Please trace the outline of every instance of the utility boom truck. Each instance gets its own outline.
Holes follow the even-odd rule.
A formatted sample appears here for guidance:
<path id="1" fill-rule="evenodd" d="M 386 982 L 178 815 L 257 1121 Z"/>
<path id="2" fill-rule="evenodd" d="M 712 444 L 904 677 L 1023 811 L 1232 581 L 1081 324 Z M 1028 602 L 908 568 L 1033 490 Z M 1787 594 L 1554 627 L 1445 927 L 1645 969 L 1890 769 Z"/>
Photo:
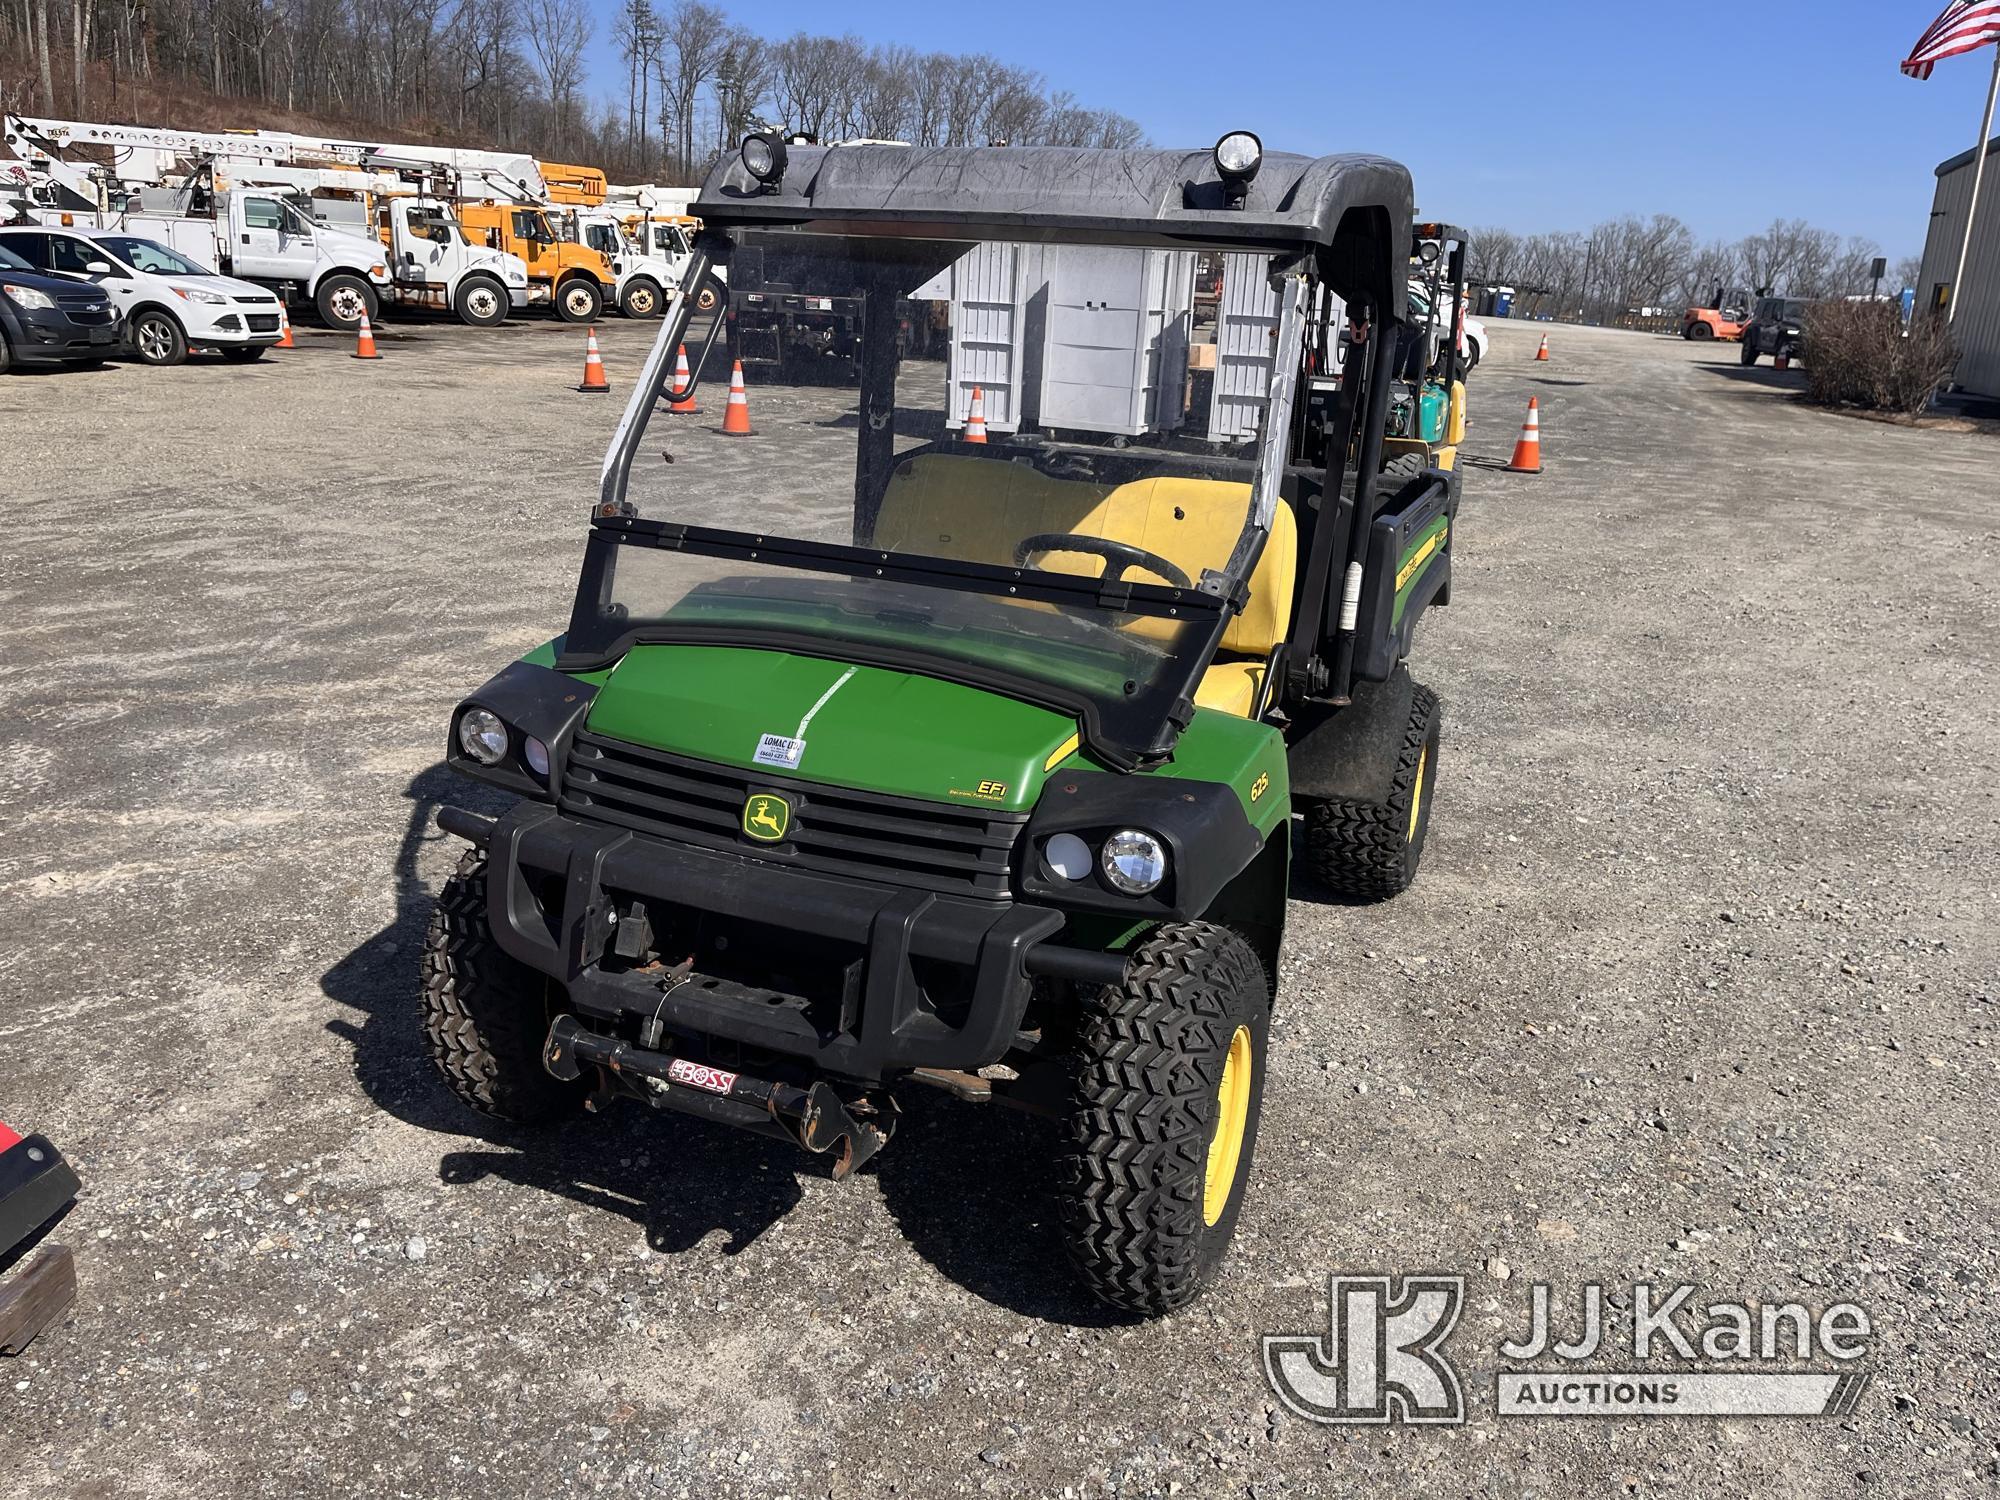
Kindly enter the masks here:
<path id="1" fill-rule="evenodd" d="M 4 132 L 43 185 L 36 217 L 47 223 L 71 222 L 87 211 L 95 227 L 116 228 L 158 239 L 231 275 L 302 293 L 329 326 L 352 329 L 364 314 L 378 318 L 384 300 L 450 309 L 465 322 L 482 325 L 503 321 L 510 306 L 526 305 L 529 291 L 526 263 L 497 249 L 472 245 L 425 185 L 435 178 L 489 192 L 501 184 L 510 192 L 523 172 L 530 191 L 540 182 L 532 159 L 437 148 L 390 148 L 276 132 L 199 132 L 8 117 Z M 114 158 L 110 166 L 62 159 L 81 145 L 105 150 Z"/>
<path id="2" fill-rule="evenodd" d="M 1243 131 L 1204 151 L 802 146 L 759 132 L 712 172 L 694 208 L 705 227 L 606 457 L 567 628 L 469 694 L 442 729 L 450 766 L 519 799 L 499 817 L 447 808 L 439 824 L 471 845 L 441 892 L 421 967 L 423 1034 L 447 1085 L 476 1110 L 542 1124 L 618 1097 L 755 1131 L 830 1156 L 838 1180 L 891 1146 L 901 1101 L 923 1088 L 1036 1115 L 1054 1222 L 1087 1287 L 1119 1309 L 1150 1316 L 1184 1305 L 1218 1274 L 1251 1181 L 1295 850 L 1321 884 L 1362 900 L 1394 896 L 1418 874 L 1439 760 L 1439 701 L 1406 667 L 1419 621 L 1450 599 L 1458 480 L 1438 469 L 1383 475 L 1384 433 L 1405 342 L 1412 197 L 1408 172 L 1381 157 L 1271 155 Z M 1157 414 L 1139 433 L 1021 428 L 980 441 L 951 428 L 934 373 L 899 381 L 901 304 L 962 256 L 1020 243 L 1225 254 L 1254 262 L 1271 299 L 1257 412 L 1246 439 L 1192 437 L 1180 389 L 1139 389 L 1150 366 L 1129 338 L 1119 358 L 1129 409 Z M 745 440 L 659 417 L 683 341 L 712 351 L 718 319 L 697 321 L 692 289 L 756 261 L 851 298 L 860 389 L 799 388 L 782 409 L 818 415 Z M 1309 424 L 1300 389 L 1315 349 L 1314 310 L 1336 304 L 1380 311 L 1331 404 Z M 1120 309 L 1087 307 L 1064 337 L 1117 350 Z"/>

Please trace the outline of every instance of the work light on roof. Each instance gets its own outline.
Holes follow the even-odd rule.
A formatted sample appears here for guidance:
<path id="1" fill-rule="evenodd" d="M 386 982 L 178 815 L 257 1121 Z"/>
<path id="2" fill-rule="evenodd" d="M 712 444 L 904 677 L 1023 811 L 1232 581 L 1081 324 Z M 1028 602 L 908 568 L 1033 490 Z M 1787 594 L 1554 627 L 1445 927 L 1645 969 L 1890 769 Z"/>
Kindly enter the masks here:
<path id="1" fill-rule="evenodd" d="M 1247 189 L 1261 166 L 1262 148 L 1260 139 L 1251 132 L 1239 131 L 1226 134 L 1216 144 L 1213 153 L 1216 170 L 1224 185 L 1231 207 L 1241 206 L 1247 194 Z"/>
<path id="2" fill-rule="evenodd" d="M 777 132 L 756 132 L 745 137 L 740 148 L 742 163 L 750 176 L 767 187 L 775 186 L 782 178 L 786 164 L 787 150 L 783 139 Z"/>

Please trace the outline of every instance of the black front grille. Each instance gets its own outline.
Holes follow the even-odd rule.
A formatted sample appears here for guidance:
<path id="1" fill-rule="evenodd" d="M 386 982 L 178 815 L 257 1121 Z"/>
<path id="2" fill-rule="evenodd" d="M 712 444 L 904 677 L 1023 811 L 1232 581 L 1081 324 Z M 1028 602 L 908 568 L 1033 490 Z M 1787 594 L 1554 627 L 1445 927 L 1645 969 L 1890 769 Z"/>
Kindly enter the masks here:
<path id="1" fill-rule="evenodd" d="M 755 774 L 580 732 L 565 765 L 560 804 L 564 811 L 688 844 L 731 851 L 776 863 L 901 886 L 995 899 L 1009 896 L 1011 853 L 1027 815 L 947 805 Z M 740 830 L 745 801 L 758 791 L 782 791 L 794 806 L 784 841 L 770 845 L 751 840 Z"/>
<path id="2" fill-rule="evenodd" d="M 250 332 L 275 332 L 279 330 L 280 320 L 276 314 L 247 314 L 246 319 Z"/>
<path id="3" fill-rule="evenodd" d="M 58 306 L 71 322 L 81 325 L 103 324 L 116 317 L 102 293 L 59 293 L 56 298 Z"/>
<path id="4" fill-rule="evenodd" d="M 268 294 L 248 294 L 246 295 L 236 295 L 233 300 L 238 303 L 256 305 L 271 305 L 273 300 Z"/>

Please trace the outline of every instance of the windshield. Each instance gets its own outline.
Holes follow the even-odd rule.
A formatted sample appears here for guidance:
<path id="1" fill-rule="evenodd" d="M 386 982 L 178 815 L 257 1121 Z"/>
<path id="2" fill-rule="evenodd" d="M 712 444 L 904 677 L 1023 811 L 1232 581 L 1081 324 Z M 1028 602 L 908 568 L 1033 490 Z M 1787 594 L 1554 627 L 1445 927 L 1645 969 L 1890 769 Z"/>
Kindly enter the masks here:
<path id="1" fill-rule="evenodd" d="M 1260 581 L 1265 597 L 1234 613 L 1271 528 L 1295 537 L 1291 507 L 1278 495 L 1293 381 L 1273 381 L 1273 352 L 1288 337 L 1295 371 L 1301 334 L 1295 305 L 1283 334 L 1267 256 L 1231 255 L 1248 330 L 1224 374 L 1194 350 L 1194 253 L 1153 249 L 772 236 L 729 254 L 725 329 L 676 307 L 648 368 L 668 382 L 681 344 L 704 371 L 695 413 L 659 416 L 644 384 L 625 420 L 631 457 L 621 494 L 617 449 L 607 464 L 607 498 L 633 513 L 598 522 L 566 648 L 568 664 L 611 659 L 640 639 L 763 644 L 975 682 L 1078 713 L 1113 760 L 1135 761 L 1172 743 L 1168 725 L 1217 651 L 1263 666 L 1290 616 L 1291 563 Z M 740 398 L 727 385 L 734 363 L 745 373 Z"/>
<path id="2" fill-rule="evenodd" d="M 103 236 L 97 240 L 106 250 L 137 271 L 153 274 L 206 276 L 214 274 L 210 270 L 191 261 L 164 245 L 152 240 L 133 236 Z"/>

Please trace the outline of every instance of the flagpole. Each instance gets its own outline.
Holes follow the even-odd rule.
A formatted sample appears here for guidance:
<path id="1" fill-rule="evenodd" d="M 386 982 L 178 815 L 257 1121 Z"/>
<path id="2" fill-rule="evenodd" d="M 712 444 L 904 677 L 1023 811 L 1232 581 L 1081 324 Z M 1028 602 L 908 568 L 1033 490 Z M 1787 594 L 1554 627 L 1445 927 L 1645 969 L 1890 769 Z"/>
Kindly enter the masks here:
<path id="1" fill-rule="evenodd" d="M 1993 77 L 1990 83 L 1982 125 L 1975 150 L 1975 170 L 1966 224 L 1947 306 L 1947 324 L 1952 323 L 1961 300 L 1961 289 L 1979 207 L 1981 186 L 1994 123 L 1996 100 L 2000 100 L 2000 42 L 1996 42 Z"/>

